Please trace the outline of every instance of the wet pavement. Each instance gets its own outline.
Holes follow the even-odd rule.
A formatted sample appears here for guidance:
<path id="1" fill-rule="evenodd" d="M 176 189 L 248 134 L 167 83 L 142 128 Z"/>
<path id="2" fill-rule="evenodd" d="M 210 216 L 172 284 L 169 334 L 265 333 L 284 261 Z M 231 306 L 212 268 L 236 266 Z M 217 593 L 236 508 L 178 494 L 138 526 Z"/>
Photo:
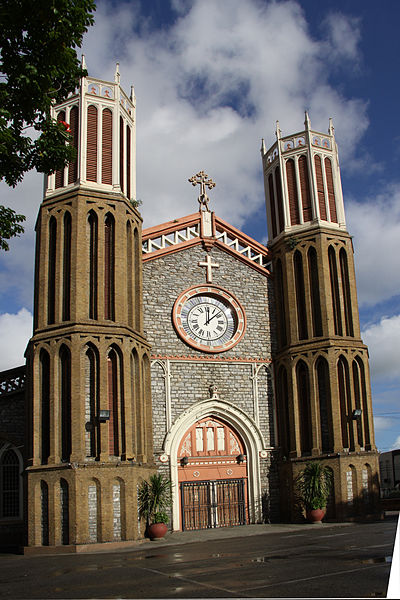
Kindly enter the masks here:
<path id="1" fill-rule="evenodd" d="M 381 521 L 367 524 L 261 525 L 195 532 L 183 532 L 168 535 L 165 540 L 154 542 L 146 541 L 123 551 L 44 556 L 0 555 L 0 598 L 216 598 L 220 597 L 263 598 L 386 597 L 397 520 L 394 516 Z"/>

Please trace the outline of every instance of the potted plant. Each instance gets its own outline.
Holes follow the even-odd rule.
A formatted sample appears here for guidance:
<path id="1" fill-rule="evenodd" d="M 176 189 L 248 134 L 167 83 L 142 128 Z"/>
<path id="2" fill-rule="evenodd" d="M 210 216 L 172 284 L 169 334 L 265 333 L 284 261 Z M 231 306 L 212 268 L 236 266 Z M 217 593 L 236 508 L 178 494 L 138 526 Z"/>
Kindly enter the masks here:
<path id="1" fill-rule="evenodd" d="M 165 509 L 171 506 L 172 501 L 171 496 L 171 481 L 159 472 L 150 476 L 149 481 L 143 481 L 139 489 L 138 498 L 139 514 L 146 519 L 147 533 L 151 539 L 158 539 L 164 537 L 167 531 L 168 516 Z"/>
<path id="2" fill-rule="evenodd" d="M 332 484 L 332 473 L 329 467 L 325 466 L 319 461 L 309 461 L 304 468 L 298 475 L 296 482 L 301 502 L 305 510 L 307 519 L 313 522 L 320 522 L 325 514 L 327 501 L 329 496 Z"/>

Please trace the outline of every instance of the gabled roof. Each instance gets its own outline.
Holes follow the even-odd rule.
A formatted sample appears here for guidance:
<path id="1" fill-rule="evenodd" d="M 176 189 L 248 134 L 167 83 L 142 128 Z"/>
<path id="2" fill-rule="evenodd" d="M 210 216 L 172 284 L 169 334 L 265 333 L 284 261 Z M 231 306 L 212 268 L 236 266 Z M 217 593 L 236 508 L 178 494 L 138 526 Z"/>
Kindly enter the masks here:
<path id="1" fill-rule="evenodd" d="M 215 246 L 230 254 L 256 270 L 266 275 L 270 275 L 271 253 L 266 247 L 218 217 L 212 212 L 200 211 L 191 215 L 171 221 L 143 230 L 142 236 L 143 244 L 143 263 L 165 255 L 174 253 L 196 245 L 203 245 L 208 249 Z M 204 216 L 207 215 L 207 224 Z"/>

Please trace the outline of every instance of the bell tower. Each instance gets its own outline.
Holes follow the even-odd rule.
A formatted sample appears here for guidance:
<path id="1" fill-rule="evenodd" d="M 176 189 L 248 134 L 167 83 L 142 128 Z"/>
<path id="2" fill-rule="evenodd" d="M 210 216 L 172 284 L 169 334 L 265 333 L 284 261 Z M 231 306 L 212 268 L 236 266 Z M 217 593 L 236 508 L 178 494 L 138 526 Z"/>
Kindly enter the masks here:
<path id="1" fill-rule="evenodd" d="M 375 448 L 367 346 L 361 341 L 352 242 L 346 227 L 338 154 L 332 121 L 326 134 L 312 130 L 307 112 L 303 131 L 284 137 L 277 123 L 275 144 L 267 150 L 263 141 L 262 154 L 269 240 L 269 247 L 272 251 L 275 292 L 277 345 L 274 357 L 280 452 L 281 514 L 282 519 L 295 519 L 294 480 L 307 461 L 319 459 L 333 470 L 334 487 L 328 508 L 327 518 L 340 520 L 360 517 L 375 512 L 378 489 L 378 454 Z"/>
<path id="2" fill-rule="evenodd" d="M 47 177 L 36 226 L 36 250 L 33 336 L 27 348 L 29 447 L 27 477 L 28 499 L 28 546 L 56 546 L 131 540 L 138 537 L 137 484 L 153 470 L 152 424 L 149 347 L 143 332 L 142 297 L 141 217 L 135 203 L 135 99 L 133 89 L 128 97 L 120 86 L 118 64 L 114 81 L 108 82 L 90 77 L 83 78 L 77 92 L 53 110 L 53 117 L 70 129 L 77 152 L 76 161 Z"/>

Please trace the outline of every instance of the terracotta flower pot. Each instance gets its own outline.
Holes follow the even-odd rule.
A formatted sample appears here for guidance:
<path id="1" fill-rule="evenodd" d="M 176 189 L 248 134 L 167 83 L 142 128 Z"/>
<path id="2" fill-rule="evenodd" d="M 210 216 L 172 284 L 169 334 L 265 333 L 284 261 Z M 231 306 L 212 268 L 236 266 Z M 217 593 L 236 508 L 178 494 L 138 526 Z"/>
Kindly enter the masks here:
<path id="1" fill-rule="evenodd" d="M 308 520 L 312 523 L 320 523 L 325 515 L 326 509 L 310 509 L 306 511 L 306 516 Z"/>
<path id="2" fill-rule="evenodd" d="M 149 536 L 152 540 L 155 539 L 159 539 L 164 537 L 167 532 L 168 528 L 166 524 L 164 523 L 154 523 L 149 526 L 148 531 Z"/>

